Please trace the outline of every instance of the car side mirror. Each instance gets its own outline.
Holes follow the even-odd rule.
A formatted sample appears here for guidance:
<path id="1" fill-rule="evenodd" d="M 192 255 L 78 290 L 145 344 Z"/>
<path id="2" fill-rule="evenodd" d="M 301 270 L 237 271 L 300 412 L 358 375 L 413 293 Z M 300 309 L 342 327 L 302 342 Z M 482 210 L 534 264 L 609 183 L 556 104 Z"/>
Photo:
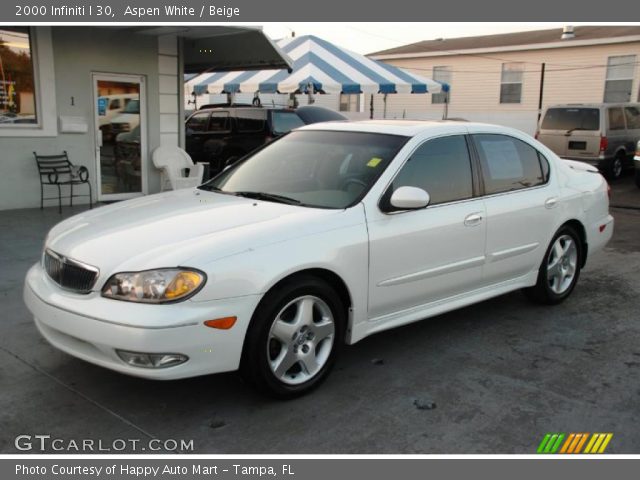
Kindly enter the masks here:
<path id="1" fill-rule="evenodd" d="M 391 196 L 390 201 L 391 206 L 398 210 L 412 210 L 424 208 L 430 203 L 430 195 L 424 190 L 416 187 L 404 186 L 395 190 Z"/>

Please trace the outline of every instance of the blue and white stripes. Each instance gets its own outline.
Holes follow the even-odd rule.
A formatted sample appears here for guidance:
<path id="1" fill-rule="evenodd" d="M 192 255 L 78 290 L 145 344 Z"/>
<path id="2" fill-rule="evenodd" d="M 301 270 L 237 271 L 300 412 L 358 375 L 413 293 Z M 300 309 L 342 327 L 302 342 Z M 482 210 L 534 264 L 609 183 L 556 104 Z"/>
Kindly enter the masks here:
<path id="1" fill-rule="evenodd" d="M 449 90 L 447 85 L 410 73 L 403 69 L 370 59 L 364 56 L 336 46 L 315 36 L 301 36 L 279 40 L 276 44 L 293 60 L 293 69 L 290 74 L 285 70 L 267 70 L 206 73 L 189 80 L 186 85 L 189 92 L 199 85 L 201 90 L 206 87 L 209 93 L 284 93 L 301 92 L 308 93 L 309 88 L 315 92 L 352 94 L 359 93 L 436 93 Z"/>

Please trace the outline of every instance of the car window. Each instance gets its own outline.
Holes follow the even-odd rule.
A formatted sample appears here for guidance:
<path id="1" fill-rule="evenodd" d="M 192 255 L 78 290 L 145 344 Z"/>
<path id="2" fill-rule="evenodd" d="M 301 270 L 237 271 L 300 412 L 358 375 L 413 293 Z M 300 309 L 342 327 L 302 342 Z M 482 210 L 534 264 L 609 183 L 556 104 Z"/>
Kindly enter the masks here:
<path id="1" fill-rule="evenodd" d="M 218 111 L 214 112 L 211 112 L 211 115 L 208 130 L 210 132 L 222 132 L 230 130 L 230 125 L 229 112 L 223 111 Z"/>
<path id="2" fill-rule="evenodd" d="M 510 136 L 495 134 L 477 134 L 473 136 L 482 167 L 482 173 L 486 194 L 493 194 L 526 188 L 544 184 L 548 176 L 548 164 L 544 158 L 540 156 L 537 150 L 525 142 Z M 541 165 L 542 159 L 545 160 L 547 173 L 545 174 Z"/>
<path id="3" fill-rule="evenodd" d="M 286 133 L 305 124 L 299 116 L 295 112 L 281 111 L 272 111 L 272 129 L 274 134 L 281 134 Z"/>
<path id="4" fill-rule="evenodd" d="M 346 208 L 364 196 L 407 140 L 404 136 L 356 132 L 316 131 L 296 131 L 288 134 L 249 155 L 229 169 L 224 171 L 201 187 L 217 189 L 232 194 L 253 194 L 257 192 L 287 197 L 306 206 L 329 208 Z"/>
<path id="5" fill-rule="evenodd" d="M 190 117 L 186 124 L 186 129 L 195 132 L 202 132 L 207 130 L 207 126 L 209 118 L 209 112 L 199 112 Z"/>
<path id="6" fill-rule="evenodd" d="M 473 194 L 473 186 L 470 156 L 464 136 L 456 135 L 429 140 L 417 149 L 407 161 L 393 181 L 391 191 L 403 186 L 418 187 L 428 192 L 430 196 L 430 205 L 471 198 Z"/>
<path id="7" fill-rule="evenodd" d="M 624 117 L 622 108 L 618 107 L 608 109 L 609 129 L 612 130 L 624 130 L 625 128 Z"/>
<path id="8" fill-rule="evenodd" d="M 600 114 L 599 109 L 593 108 L 549 108 L 545 114 L 543 121 L 541 125 L 541 129 L 548 130 L 583 130 L 594 131 L 600 129 Z"/>
<path id="9" fill-rule="evenodd" d="M 124 110 L 123 109 L 123 113 L 138 114 L 140 113 L 140 103 L 138 99 L 132 99 L 126 106 Z"/>
<path id="10" fill-rule="evenodd" d="M 266 112 L 264 111 L 248 109 L 238 109 L 236 112 L 237 124 L 239 132 L 259 132 L 265 129 L 264 128 L 266 117 Z"/>
<path id="11" fill-rule="evenodd" d="M 110 110 L 122 108 L 121 107 L 120 99 L 113 99 L 110 104 L 110 108 L 109 106 Z"/>
<path id="12" fill-rule="evenodd" d="M 625 107 L 625 115 L 628 129 L 640 129 L 640 109 L 637 107 Z"/>

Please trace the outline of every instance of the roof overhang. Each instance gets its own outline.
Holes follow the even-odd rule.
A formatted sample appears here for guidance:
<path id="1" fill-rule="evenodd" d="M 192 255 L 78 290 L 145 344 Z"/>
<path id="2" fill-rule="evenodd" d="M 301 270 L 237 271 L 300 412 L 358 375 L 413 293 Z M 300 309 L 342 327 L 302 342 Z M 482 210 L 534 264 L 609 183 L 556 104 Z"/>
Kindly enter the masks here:
<path id="1" fill-rule="evenodd" d="M 568 40 L 553 42 L 525 44 L 494 47 L 448 50 L 435 50 L 422 52 L 387 54 L 372 54 L 366 55 L 370 58 L 381 61 L 408 58 L 417 58 L 468 55 L 476 55 L 488 53 L 515 52 L 529 50 L 537 50 L 579 47 L 603 45 L 626 43 L 640 42 L 640 35 L 627 36 L 581 40 Z"/>
<path id="2" fill-rule="evenodd" d="M 131 28 L 137 33 L 156 36 L 175 35 L 183 39 L 184 74 L 193 73 L 197 74 L 213 71 L 256 70 L 269 69 L 292 69 L 292 61 L 280 48 L 265 35 L 259 27 L 227 26 L 173 26 L 135 27 Z"/>

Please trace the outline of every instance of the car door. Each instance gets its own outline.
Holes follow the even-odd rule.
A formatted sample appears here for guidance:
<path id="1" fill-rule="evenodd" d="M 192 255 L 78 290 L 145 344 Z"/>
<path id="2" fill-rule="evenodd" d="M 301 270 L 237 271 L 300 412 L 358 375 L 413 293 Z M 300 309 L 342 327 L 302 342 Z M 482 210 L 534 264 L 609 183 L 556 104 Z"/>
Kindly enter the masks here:
<path id="1" fill-rule="evenodd" d="M 477 197 L 472 164 L 466 137 L 462 135 L 451 135 L 428 140 L 414 150 L 387 188 L 378 206 L 366 209 L 370 246 L 369 297 L 369 318 L 376 320 L 392 313 L 445 299 L 475 289 L 481 280 L 485 246 L 485 210 L 483 200 Z M 406 211 L 389 211 L 389 199 L 393 191 L 402 186 L 420 187 L 429 193 L 431 200 L 425 209 Z"/>
<path id="2" fill-rule="evenodd" d="M 203 154 L 203 146 L 208 128 L 210 113 L 209 111 L 201 111 L 193 114 L 187 121 L 185 127 L 185 148 L 187 152 L 191 157 L 194 162 L 204 161 Z"/>
<path id="3" fill-rule="evenodd" d="M 487 262 L 484 268 L 483 283 L 489 285 L 512 280 L 537 270 L 556 228 L 559 203 L 557 186 L 551 177 L 548 160 L 533 146 L 521 139 L 502 134 L 483 133 L 472 135 L 480 166 L 485 197 L 487 233 L 486 244 Z"/>

